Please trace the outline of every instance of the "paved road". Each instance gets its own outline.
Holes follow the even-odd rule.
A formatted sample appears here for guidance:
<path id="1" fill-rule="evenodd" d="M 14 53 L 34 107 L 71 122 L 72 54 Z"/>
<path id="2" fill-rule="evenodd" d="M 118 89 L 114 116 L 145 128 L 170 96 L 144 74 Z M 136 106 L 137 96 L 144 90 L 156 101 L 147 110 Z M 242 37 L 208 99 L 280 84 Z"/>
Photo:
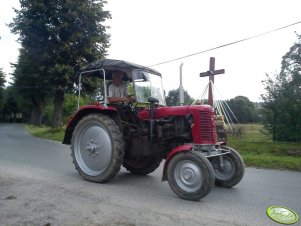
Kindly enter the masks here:
<path id="1" fill-rule="evenodd" d="M 41 225 L 49 223 L 53 225 L 171 225 L 280 225 L 267 218 L 265 211 L 270 205 L 280 205 L 290 207 L 301 216 L 301 172 L 295 172 L 247 168 L 244 179 L 235 187 L 230 189 L 214 188 L 209 195 L 197 202 L 183 200 L 177 197 L 171 190 L 167 182 L 161 182 L 162 166 L 149 176 L 136 176 L 128 173 L 123 169 L 113 180 L 106 184 L 97 184 L 85 181 L 78 175 L 73 166 L 69 147 L 58 143 L 33 137 L 26 132 L 20 124 L 0 124 L 0 225 Z M 301 225 L 299 221 L 296 225 Z"/>

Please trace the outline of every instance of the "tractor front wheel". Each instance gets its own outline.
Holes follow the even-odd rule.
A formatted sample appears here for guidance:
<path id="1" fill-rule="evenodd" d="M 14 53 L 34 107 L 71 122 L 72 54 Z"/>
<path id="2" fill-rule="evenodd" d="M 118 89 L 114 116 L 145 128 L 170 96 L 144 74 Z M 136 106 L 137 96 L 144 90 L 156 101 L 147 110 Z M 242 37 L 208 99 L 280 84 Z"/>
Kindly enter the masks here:
<path id="1" fill-rule="evenodd" d="M 194 152 L 183 152 L 173 156 L 168 164 L 167 171 L 167 178 L 170 186 L 173 191 L 179 196 L 184 199 L 191 200 L 198 200 L 202 198 L 208 194 L 211 190 L 214 184 L 214 176 L 212 167 L 209 161 L 202 154 Z"/>
<path id="2" fill-rule="evenodd" d="M 230 153 L 222 156 L 222 165 L 221 162 L 220 157 L 217 157 L 213 158 L 211 162 L 214 169 L 215 175 L 215 185 L 219 187 L 225 187 L 229 188 L 234 186 L 240 182 L 244 175 L 245 169 L 244 163 L 242 158 L 238 152 L 230 147 L 223 146 L 220 148 L 225 149 L 230 151 Z"/>
<path id="3" fill-rule="evenodd" d="M 73 133 L 71 147 L 72 152 L 71 155 L 76 169 L 83 178 L 90 181 L 102 183 L 106 182 L 114 177 L 119 172 L 122 162 L 124 154 L 124 146 L 123 137 L 118 126 L 113 119 L 106 115 L 100 114 L 89 114 L 81 119 L 81 120 L 77 125 Z"/>

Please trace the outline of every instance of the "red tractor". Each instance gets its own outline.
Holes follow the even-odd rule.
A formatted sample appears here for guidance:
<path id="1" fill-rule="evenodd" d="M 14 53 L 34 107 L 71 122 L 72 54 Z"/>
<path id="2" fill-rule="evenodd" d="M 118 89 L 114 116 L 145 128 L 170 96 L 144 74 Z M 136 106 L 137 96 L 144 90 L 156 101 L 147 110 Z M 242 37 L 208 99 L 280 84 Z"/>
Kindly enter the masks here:
<path id="1" fill-rule="evenodd" d="M 178 106 L 166 107 L 165 98 L 160 73 L 150 68 L 123 61 L 107 59 L 95 62 L 81 69 L 79 77 L 79 87 L 81 87 L 81 78 L 89 74 L 99 76 L 103 81 L 103 102 L 80 107 L 70 120 L 65 131 L 64 144 L 71 144 L 73 162 L 80 175 L 88 181 L 103 183 L 113 178 L 120 170 L 121 166 L 133 174 L 148 175 L 158 168 L 162 160 L 165 159 L 162 178 L 163 181 L 167 180 L 173 191 L 183 199 L 197 200 L 207 195 L 211 190 L 214 184 L 221 187 L 232 187 L 240 182 L 244 174 L 244 162 L 237 151 L 218 142 L 216 133 L 214 109 L 210 105 Z M 117 70 L 122 71 L 124 80 L 130 84 L 135 96 L 136 102 L 132 103 L 119 103 L 111 104 L 107 103 L 107 82 L 111 80 L 112 72 Z"/>

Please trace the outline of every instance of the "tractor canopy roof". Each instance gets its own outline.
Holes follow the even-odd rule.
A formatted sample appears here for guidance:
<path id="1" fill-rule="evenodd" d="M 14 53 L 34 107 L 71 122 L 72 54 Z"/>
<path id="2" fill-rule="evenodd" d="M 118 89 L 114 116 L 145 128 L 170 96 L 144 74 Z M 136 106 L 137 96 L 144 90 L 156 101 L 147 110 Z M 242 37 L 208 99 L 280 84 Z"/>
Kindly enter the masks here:
<path id="1" fill-rule="evenodd" d="M 153 69 L 133 63 L 121 60 L 105 59 L 103 60 L 96 61 L 82 68 L 81 67 L 80 73 L 87 73 L 91 72 L 93 74 L 97 76 L 103 76 L 103 71 L 102 73 L 101 69 L 104 69 L 106 74 L 106 79 L 111 79 L 111 75 L 113 71 L 120 71 L 124 72 L 127 76 L 124 76 L 124 80 L 129 80 L 131 77 L 131 72 L 134 70 L 142 70 L 152 74 L 154 74 L 161 77 L 161 74 L 157 71 Z"/>

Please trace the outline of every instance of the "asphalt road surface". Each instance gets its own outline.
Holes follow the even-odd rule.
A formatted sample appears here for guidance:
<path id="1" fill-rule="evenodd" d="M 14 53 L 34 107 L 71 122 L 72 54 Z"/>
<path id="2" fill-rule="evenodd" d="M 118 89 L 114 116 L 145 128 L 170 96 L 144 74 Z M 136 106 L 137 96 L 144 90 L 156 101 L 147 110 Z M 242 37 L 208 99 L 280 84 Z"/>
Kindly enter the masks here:
<path id="1" fill-rule="evenodd" d="M 228 189 L 214 187 L 209 195 L 197 202 L 183 200 L 173 193 L 167 182 L 161 182 L 162 165 L 153 173 L 147 176 L 138 176 L 128 173 L 123 169 L 111 182 L 104 184 L 98 184 L 85 181 L 79 176 L 74 168 L 70 154 L 70 147 L 59 143 L 36 138 L 27 133 L 20 124 L 0 124 L 0 225 L 124 225 L 128 226 L 141 225 L 230 225 L 280 225 L 267 218 L 266 209 L 274 204 L 288 207 L 294 210 L 301 216 L 301 172 L 296 172 L 247 168 L 243 179 L 235 188 Z M 301 225 L 301 220 L 294 225 Z"/>

